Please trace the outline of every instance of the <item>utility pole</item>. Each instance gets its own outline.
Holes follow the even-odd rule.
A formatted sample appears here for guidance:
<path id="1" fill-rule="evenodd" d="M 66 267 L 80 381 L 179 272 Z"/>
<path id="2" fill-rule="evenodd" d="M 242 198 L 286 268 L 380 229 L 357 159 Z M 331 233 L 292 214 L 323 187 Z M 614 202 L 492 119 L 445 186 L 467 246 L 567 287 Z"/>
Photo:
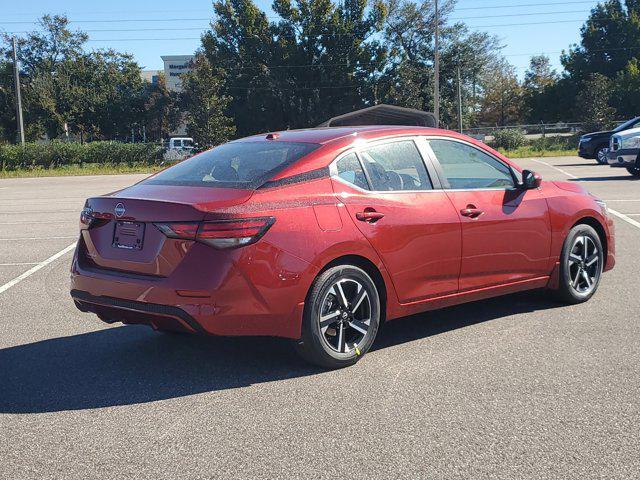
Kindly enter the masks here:
<path id="1" fill-rule="evenodd" d="M 457 71 L 457 82 L 458 104 L 458 110 L 459 130 L 461 134 L 463 130 L 463 119 L 462 114 L 463 110 L 462 105 L 462 95 L 461 78 L 461 74 L 460 67 L 458 64 Z"/>
<path id="2" fill-rule="evenodd" d="M 17 38 L 13 37 L 12 42 L 13 52 L 14 74 L 15 89 L 16 105 L 16 111 L 17 129 L 21 145 L 24 146 L 25 140 L 24 127 L 23 123 L 22 108 L 21 94 L 20 87 L 19 68 L 18 64 L 17 51 L 16 39 Z"/>
<path id="3" fill-rule="evenodd" d="M 439 62 L 440 64 L 439 45 L 439 11 L 438 0 L 435 0 L 435 31 L 434 54 L 434 113 L 436 120 L 436 127 L 439 127 L 440 119 L 440 90 L 439 85 L 440 81 Z"/>

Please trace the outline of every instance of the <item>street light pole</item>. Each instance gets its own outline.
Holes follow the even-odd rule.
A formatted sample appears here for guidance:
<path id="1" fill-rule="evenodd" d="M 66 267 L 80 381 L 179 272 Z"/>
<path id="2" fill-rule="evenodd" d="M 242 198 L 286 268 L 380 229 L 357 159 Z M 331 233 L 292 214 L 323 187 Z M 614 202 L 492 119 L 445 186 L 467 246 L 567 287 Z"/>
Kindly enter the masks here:
<path id="1" fill-rule="evenodd" d="M 463 131 L 463 120 L 462 113 L 463 115 L 462 99 L 462 95 L 461 76 L 460 67 L 458 64 L 457 71 L 457 83 L 458 105 L 458 116 L 459 130 L 461 134 Z"/>
<path id="2" fill-rule="evenodd" d="M 13 37 L 12 42 L 13 52 L 14 74 L 15 89 L 16 105 L 16 112 L 17 128 L 20 142 L 24 147 L 25 140 L 24 127 L 23 123 L 22 108 L 18 62 L 17 53 L 16 39 L 17 38 Z"/>
<path id="3" fill-rule="evenodd" d="M 440 90 L 439 85 L 440 81 L 439 62 L 440 64 L 439 45 L 439 11 L 438 0 L 435 0 L 435 31 L 434 54 L 434 113 L 436 120 L 436 127 L 439 127 L 440 119 Z"/>

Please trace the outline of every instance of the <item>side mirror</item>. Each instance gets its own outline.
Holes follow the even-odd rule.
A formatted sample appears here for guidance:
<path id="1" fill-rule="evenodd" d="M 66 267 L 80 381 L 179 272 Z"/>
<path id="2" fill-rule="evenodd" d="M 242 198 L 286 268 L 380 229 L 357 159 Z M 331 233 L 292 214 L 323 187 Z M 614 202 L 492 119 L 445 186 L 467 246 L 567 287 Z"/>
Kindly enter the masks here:
<path id="1" fill-rule="evenodd" d="M 527 190 L 530 189 L 535 189 L 540 187 L 542 180 L 542 178 L 540 174 L 533 172 L 529 170 L 524 170 L 522 173 L 522 188 Z"/>

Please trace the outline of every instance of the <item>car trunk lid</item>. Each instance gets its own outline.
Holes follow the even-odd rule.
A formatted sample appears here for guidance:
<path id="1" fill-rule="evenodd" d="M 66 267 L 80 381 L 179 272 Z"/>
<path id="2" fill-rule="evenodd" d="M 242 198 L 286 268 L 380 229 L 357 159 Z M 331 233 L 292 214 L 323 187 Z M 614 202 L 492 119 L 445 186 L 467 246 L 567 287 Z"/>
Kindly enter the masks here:
<path id="1" fill-rule="evenodd" d="M 107 195 L 88 199 L 85 209 L 95 220 L 89 227 L 82 230 L 86 260 L 92 267 L 147 275 L 168 276 L 188 253 L 194 242 L 188 239 L 169 238 L 153 224 L 173 222 L 200 222 L 213 213 L 245 203 L 253 194 L 252 190 L 202 187 L 138 185 Z"/>

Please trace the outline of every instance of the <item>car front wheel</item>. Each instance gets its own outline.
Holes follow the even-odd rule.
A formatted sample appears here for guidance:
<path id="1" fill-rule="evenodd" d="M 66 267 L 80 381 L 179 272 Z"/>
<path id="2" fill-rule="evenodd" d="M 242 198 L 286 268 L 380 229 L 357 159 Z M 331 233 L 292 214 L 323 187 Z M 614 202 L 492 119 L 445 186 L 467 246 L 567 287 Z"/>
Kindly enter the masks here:
<path id="1" fill-rule="evenodd" d="M 381 315 L 380 297 L 375 283 L 365 271 L 353 265 L 341 265 L 330 268 L 319 275 L 308 295 L 303 317 L 302 336 L 296 345 L 298 353 L 308 361 L 325 368 L 340 368 L 352 365 L 371 348 L 378 332 Z"/>
<path id="2" fill-rule="evenodd" d="M 609 147 L 607 146 L 601 146 L 596 150 L 595 157 L 598 164 L 604 165 L 608 164 L 608 159 Z"/>
<path id="3" fill-rule="evenodd" d="M 594 295 L 598 287 L 603 268 L 604 258 L 604 252 L 600 238 L 595 230 L 589 225 L 581 224 L 572 228 L 566 238 L 563 247 L 560 262 L 560 279 L 557 293 L 561 300 L 573 304 L 585 302 Z"/>

